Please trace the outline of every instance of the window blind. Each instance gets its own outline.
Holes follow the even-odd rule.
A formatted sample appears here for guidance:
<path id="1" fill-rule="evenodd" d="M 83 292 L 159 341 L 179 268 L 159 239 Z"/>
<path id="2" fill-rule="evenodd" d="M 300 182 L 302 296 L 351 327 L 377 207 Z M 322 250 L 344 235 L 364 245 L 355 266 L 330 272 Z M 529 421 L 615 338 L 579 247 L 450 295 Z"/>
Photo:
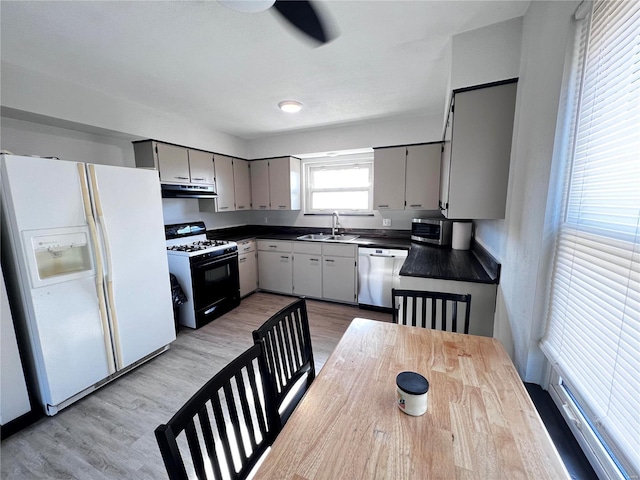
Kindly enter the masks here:
<path id="1" fill-rule="evenodd" d="M 574 63 L 576 101 L 573 111 L 568 113 L 572 126 L 569 142 L 568 166 L 552 275 L 546 331 L 540 346 L 560 374 L 598 435 L 628 475 L 640 474 L 640 1 L 594 1 L 590 13 L 577 33 Z"/>

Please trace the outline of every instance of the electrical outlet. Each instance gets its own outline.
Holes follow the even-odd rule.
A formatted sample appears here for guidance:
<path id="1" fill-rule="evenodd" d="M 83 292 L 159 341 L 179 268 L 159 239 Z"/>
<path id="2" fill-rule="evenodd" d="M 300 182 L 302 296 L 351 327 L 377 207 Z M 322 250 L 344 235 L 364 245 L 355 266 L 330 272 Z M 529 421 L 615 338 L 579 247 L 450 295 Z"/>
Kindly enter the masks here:
<path id="1" fill-rule="evenodd" d="M 383 219 L 382 224 L 383 226 L 390 227 L 391 225 L 391 219 Z"/>

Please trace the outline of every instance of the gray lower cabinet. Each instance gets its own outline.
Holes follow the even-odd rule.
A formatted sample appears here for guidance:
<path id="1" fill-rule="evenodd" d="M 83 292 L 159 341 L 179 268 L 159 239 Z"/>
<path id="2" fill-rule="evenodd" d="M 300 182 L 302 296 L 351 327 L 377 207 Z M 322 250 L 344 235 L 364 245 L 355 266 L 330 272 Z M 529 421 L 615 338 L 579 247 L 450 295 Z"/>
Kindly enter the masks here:
<path id="1" fill-rule="evenodd" d="M 258 287 L 258 265 L 256 248 L 256 244 L 255 240 L 244 240 L 238 242 L 238 258 L 239 274 L 240 296 L 244 297 L 256 290 Z"/>
<path id="2" fill-rule="evenodd" d="M 293 242 L 294 259 L 293 268 L 293 293 L 297 295 L 318 298 L 322 298 L 322 249 L 321 244 L 317 243 L 301 242 Z"/>
<path id="3" fill-rule="evenodd" d="M 322 247 L 322 298 L 329 300 L 344 302 L 353 304 L 357 302 L 357 246 L 353 245 L 337 244 L 332 244 L 324 243 Z"/>
<path id="4" fill-rule="evenodd" d="M 299 254 L 295 254 L 293 270 L 293 284 L 294 288 L 293 293 L 297 295 L 318 298 L 322 297 L 322 255 Z"/>
<path id="5" fill-rule="evenodd" d="M 357 245 L 335 243 L 305 242 L 292 242 L 272 240 L 258 240 L 258 272 L 260 289 L 274 292 L 335 301 L 353 304 L 357 303 Z"/>
<path id="6" fill-rule="evenodd" d="M 259 287 L 264 290 L 288 294 L 293 294 L 293 256 L 290 242 L 258 240 L 258 267 Z"/>

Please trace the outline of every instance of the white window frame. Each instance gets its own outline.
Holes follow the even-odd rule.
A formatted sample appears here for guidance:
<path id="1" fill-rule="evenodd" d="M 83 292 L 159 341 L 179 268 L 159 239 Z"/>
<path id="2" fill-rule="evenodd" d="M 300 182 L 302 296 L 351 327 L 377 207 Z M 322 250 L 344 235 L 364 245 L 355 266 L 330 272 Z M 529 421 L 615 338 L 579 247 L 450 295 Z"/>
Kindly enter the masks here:
<path id="1" fill-rule="evenodd" d="M 314 192 L 368 191 L 368 205 L 367 209 L 363 209 L 341 208 L 337 210 L 340 215 L 373 215 L 373 152 L 343 156 L 339 159 L 328 157 L 320 157 L 304 159 L 302 161 L 303 173 L 303 185 L 304 197 L 303 212 L 307 215 L 330 215 L 336 209 L 311 209 L 311 197 Z M 347 168 L 356 165 L 369 168 L 369 187 L 364 187 L 317 189 L 312 188 L 309 181 L 312 169 L 322 169 L 320 168 L 333 169 Z"/>

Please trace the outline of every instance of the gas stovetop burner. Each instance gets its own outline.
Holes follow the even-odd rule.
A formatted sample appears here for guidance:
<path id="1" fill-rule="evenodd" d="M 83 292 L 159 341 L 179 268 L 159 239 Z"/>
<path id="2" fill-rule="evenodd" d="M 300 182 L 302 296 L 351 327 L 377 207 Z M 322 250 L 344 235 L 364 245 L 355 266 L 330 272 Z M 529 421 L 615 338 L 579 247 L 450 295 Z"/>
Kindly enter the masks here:
<path id="1" fill-rule="evenodd" d="M 205 250 L 220 246 L 229 245 L 229 241 L 213 240 L 205 240 L 201 241 L 197 241 L 189 244 L 168 246 L 167 250 L 183 252 L 193 252 Z"/>
<path id="2" fill-rule="evenodd" d="M 203 222 L 199 221 L 190 223 L 170 225 L 165 225 L 165 234 L 167 241 L 167 250 L 169 255 L 175 255 L 193 258 L 208 258 L 237 251 L 237 243 L 225 240 L 207 239 L 205 226 Z"/>

